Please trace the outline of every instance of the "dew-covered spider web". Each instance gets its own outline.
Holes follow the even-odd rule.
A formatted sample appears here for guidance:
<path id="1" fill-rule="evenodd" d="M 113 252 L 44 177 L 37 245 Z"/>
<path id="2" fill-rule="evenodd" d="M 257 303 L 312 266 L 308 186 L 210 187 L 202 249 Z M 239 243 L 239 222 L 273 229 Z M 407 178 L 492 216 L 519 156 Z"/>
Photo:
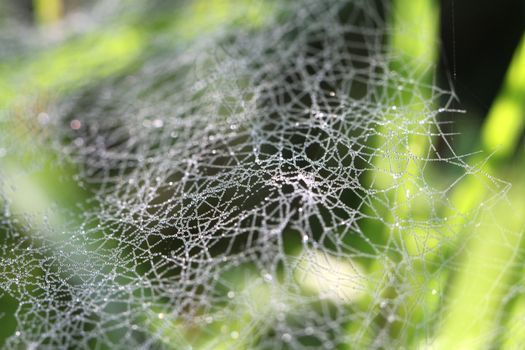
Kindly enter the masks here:
<path id="1" fill-rule="evenodd" d="M 247 24 L 238 17 L 201 37 L 186 39 L 182 45 L 170 45 L 170 33 L 155 38 L 132 68 L 87 83 L 72 92 L 56 92 L 53 103 L 35 102 L 38 107 L 12 108 L 2 116 L 0 132 L 0 289 L 3 302 L 14 305 L 0 317 L 17 321 L 4 346 L 11 349 L 115 349 L 119 348 L 214 349 L 348 349 L 421 348 L 435 340 L 447 308 L 447 275 L 460 267 L 457 257 L 506 185 L 473 167 L 450 146 L 445 120 L 453 94 L 433 83 L 433 67 L 412 61 L 389 47 L 394 32 L 387 20 L 391 9 L 386 3 L 363 0 L 306 0 L 256 3 L 256 10 L 267 15 Z M 482 206 L 462 202 L 459 188 L 468 181 L 483 193 Z M 52 192 L 38 174 L 57 174 L 60 186 Z"/>

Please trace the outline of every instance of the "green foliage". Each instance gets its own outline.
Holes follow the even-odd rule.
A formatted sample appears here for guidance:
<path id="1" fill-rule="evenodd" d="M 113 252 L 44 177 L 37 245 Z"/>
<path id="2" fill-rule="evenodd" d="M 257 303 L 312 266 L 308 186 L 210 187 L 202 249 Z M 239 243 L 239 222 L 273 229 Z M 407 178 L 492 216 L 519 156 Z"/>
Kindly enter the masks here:
<path id="1" fill-rule="evenodd" d="M 284 347 L 294 348 L 291 335 L 278 329 L 278 325 L 308 329 L 318 325 L 303 325 L 290 314 L 306 306 L 290 299 L 289 286 L 278 279 L 291 278 L 297 281 L 294 292 L 306 299 L 322 294 L 329 304 L 311 302 L 304 314 L 318 314 L 320 322 L 338 312 L 370 315 L 362 325 L 360 318 L 340 325 L 350 338 L 360 339 L 359 348 L 373 348 L 384 332 L 408 348 L 422 348 L 430 342 L 435 349 L 460 348 L 516 348 L 523 340 L 524 329 L 519 325 L 525 311 L 522 291 L 524 262 L 522 237 L 525 224 L 525 188 L 520 171 L 525 164 L 523 150 L 518 147 L 525 123 L 525 42 L 521 43 L 506 76 L 505 83 L 486 120 L 478 143 L 470 151 L 481 149 L 486 153 L 466 157 L 454 155 L 447 164 L 466 171 L 459 177 L 432 164 L 430 155 L 445 139 L 439 120 L 446 108 L 434 113 L 426 101 L 436 97 L 432 67 L 437 57 L 437 4 L 431 1 L 395 0 L 387 49 L 391 57 L 387 87 L 384 100 L 394 102 L 366 146 L 373 150 L 371 158 L 359 160 L 368 165 L 359 181 L 380 195 L 351 200 L 363 217 L 359 224 L 360 237 L 345 234 L 337 243 L 323 242 L 323 233 L 313 230 L 312 236 L 283 229 L 283 254 L 289 260 L 259 277 L 259 266 L 239 265 L 216 277 L 219 282 L 210 293 L 223 302 L 208 315 L 197 308 L 192 321 L 165 313 L 165 303 L 146 305 L 133 324 L 161 343 L 154 346 L 177 349 L 244 349 L 278 336 Z M 57 102 L 87 91 L 88 103 L 94 103 L 89 92 L 122 80 L 147 61 L 189 47 L 192 43 L 227 28 L 257 32 L 280 16 L 273 1 L 198 0 L 181 3 L 176 11 L 156 12 L 147 20 L 136 14 L 118 17 L 99 28 L 35 50 L 31 55 L 0 62 L 0 128 L 0 190 L 3 178 L 16 179 L 10 183 L 19 188 L 10 198 L 0 191 L 0 218 L 0 235 L 11 238 L 13 227 L 28 237 L 41 227 L 60 228 L 72 222 L 57 210 L 42 220 L 37 214 L 56 206 L 79 212 L 75 202 L 90 201 L 89 185 L 69 180 L 79 173 L 79 165 L 38 143 L 48 117 L 47 110 Z M 16 329 L 13 295 L 38 291 L 17 291 L 11 276 L 0 272 L 8 280 L 0 282 L 0 309 L 3 325 L 0 342 L 13 335 Z M 93 237 L 100 237 L 100 246 L 91 247 L 99 255 L 91 262 L 74 256 L 77 247 L 72 242 L 69 260 L 94 265 L 111 257 L 98 251 L 115 251 L 125 230 L 108 239 L 95 223 L 76 220 L 80 232 L 91 225 Z M 51 26 L 58 21 L 61 1 L 36 1 L 38 22 Z M 44 275 L 34 262 L 25 261 L 32 273 L 18 278 L 34 279 Z M 106 312 L 118 317 L 129 305 L 116 303 Z M 321 346 L 306 330 L 300 345 Z M 115 342 L 129 330 L 116 328 L 107 335 Z M 30 216 L 28 228 L 18 221 L 11 225 L 10 216 Z M 63 141 L 59 125 L 45 139 Z M 329 216 L 320 212 L 317 224 L 310 218 L 312 228 L 322 226 Z M 163 245 L 148 241 L 148 248 L 162 256 Z M 36 163 L 44 165 L 35 173 L 20 175 Z M 19 154 L 3 154 L 5 145 L 21 150 Z M 406 123 L 401 128 L 394 122 L 401 112 Z M 323 150 L 305 147 L 313 159 Z M 184 73 L 163 77 L 168 81 L 184 78 Z M 231 104 L 226 97 L 222 102 L 225 116 Z M 52 242 L 66 239 L 60 234 L 45 239 Z M 3 257 L 0 264 L 17 260 L 12 255 Z M 137 254 L 133 247 L 121 250 L 126 254 Z M 355 253 L 355 259 L 340 258 L 349 252 Z M 116 283 L 123 291 L 128 284 L 123 280 Z M 315 248 L 319 241 L 330 254 Z M 160 39 L 169 41 L 168 47 L 156 44 Z M 149 298 L 156 292 L 152 289 L 140 298 Z M 304 176 L 305 186 L 316 181 Z M 98 265 L 99 273 L 112 267 Z M 373 279 L 377 276 L 389 276 L 378 282 Z M 152 89 L 165 86 L 161 80 Z M 314 138 L 322 143 L 322 132 Z M 194 210 L 210 210 L 205 205 Z M 339 347 L 353 349 L 351 343 Z M 436 228 L 450 230 L 446 235 Z M 239 80 L 236 87 L 248 82 Z M 433 190 L 440 185 L 446 190 Z M 311 249 L 304 248 L 313 241 Z"/>

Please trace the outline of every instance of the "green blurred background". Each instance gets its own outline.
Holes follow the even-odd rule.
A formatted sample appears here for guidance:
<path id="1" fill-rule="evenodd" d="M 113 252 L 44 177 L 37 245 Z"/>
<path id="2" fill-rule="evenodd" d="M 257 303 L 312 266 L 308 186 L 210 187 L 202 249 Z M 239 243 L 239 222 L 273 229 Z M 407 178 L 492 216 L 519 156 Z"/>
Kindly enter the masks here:
<path id="1" fill-rule="evenodd" d="M 512 184 L 508 197 L 511 206 L 496 206 L 490 221 L 496 220 L 514 234 L 507 236 L 492 229 L 493 222 L 475 239 L 469 241 L 468 254 L 458 260 L 459 268 L 447 274 L 447 311 L 439 325 L 434 327 L 435 348 L 481 349 L 490 343 L 493 348 L 516 349 L 525 347 L 525 292 L 509 293 L 510 289 L 525 289 L 524 243 L 521 236 L 525 225 L 525 152 L 523 129 L 525 125 L 525 2 L 520 0 L 505 0 L 495 3 L 489 0 L 469 1 L 392 0 L 397 13 L 394 25 L 413 28 L 392 39 L 392 49 L 422 57 L 429 63 L 438 65 L 437 82 L 444 88 L 452 88 L 457 97 L 449 108 L 463 111 L 447 113 L 447 120 L 454 120 L 443 131 L 455 134 L 448 139 L 458 154 L 482 153 L 470 157 L 469 164 L 482 168 L 489 174 Z M 74 15 L 85 6 L 94 6 L 95 2 L 76 0 L 3 0 L 0 4 L 0 28 L 6 28 L 0 36 L 0 108 L 7 113 L 30 103 L 37 112 L 59 95 L 73 93 L 86 82 L 124 74 L 146 60 L 150 41 L 158 35 L 173 34 L 182 47 L 198 36 L 204 36 L 222 23 L 239 20 L 239 14 L 243 14 L 243 20 L 256 27 L 268 15 L 252 9 L 254 2 L 229 0 L 161 1 L 129 1 L 129 11 L 117 17 L 102 17 L 88 31 L 80 25 L 75 31 L 64 33 L 60 24 L 63 19 Z M 24 186 L 31 188 L 31 195 L 20 193 L 19 206 L 26 211 L 37 211 L 47 204 L 46 198 L 63 196 L 62 203 L 74 203 L 76 194 L 57 189 L 52 179 L 58 175 L 51 168 L 39 178 L 29 180 Z M 466 211 L 483 203 L 486 197 L 480 184 L 466 183 L 451 196 Z M 16 325 L 9 317 L 0 318 L 0 343 L 13 333 Z M 0 301 L 0 316 L 12 314 L 17 305 L 5 295 Z M 48 40 L 45 45 L 31 39 L 31 33 L 44 33 Z M 430 38 L 432 43 L 414 41 L 411 30 Z M 419 347 L 421 340 L 414 334 L 406 345 L 409 349 Z M 478 263 L 489 256 L 497 262 L 481 269 Z M 0 161 L 0 165 L 8 169 L 18 167 L 12 160 Z M 12 142 L 29 142 L 30 136 L 23 132 Z M 447 177 L 447 173 L 434 169 L 433 177 Z M 430 82 L 435 78 L 431 74 L 423 78 Z M 506 239 L 510 245 L 494 245 Z M 31 95 L 38 95 L 40 100 L 35 102 Z M 512 300 L 502 300 L 510 295 Z"/>

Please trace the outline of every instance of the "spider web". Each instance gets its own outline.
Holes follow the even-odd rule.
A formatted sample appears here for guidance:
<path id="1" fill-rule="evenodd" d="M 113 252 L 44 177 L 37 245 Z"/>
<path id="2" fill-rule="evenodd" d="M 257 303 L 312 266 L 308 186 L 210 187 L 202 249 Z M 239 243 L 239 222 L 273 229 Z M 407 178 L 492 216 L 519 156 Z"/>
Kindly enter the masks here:
<path id="1" fill-rule="evenodd" d="M 469 166 L 450 146 L 440 118 L 453 95 L 422 78 L 432 72 L 432 67 L 416 72 L 386 45 L 392 33 L 385 23 L 389 6 L 369 1 L 306 1 L 273 3 L 276 16 L 259 28 L 238 29 L 228 25 L 184 48 L 166 50 L 144 57 L 144 62 L 132 73 L 95 82 L 54 104 L 42 115 L 24 114 L 24 129 L 33 139 L 23 148 L 14 136 L 0 130 L 2 157 L 11 159 L 38 158 L 37 164 L 20 162 L 18 171 L 0 168 L 0 234 L 0 289 L 18 305 L 13 315 L 18 326 L 6 343 L 6 348 L 151 348 L 196 349 L 243 348 L 274 349 L 397 348 L 403 345 L 431 343 L 433 327 L 443 315 L 443 270 L 458 268 L 453 256 L 462 250 L 466 228 L 477 226 L 479 216 L 506 186 Z M 14 198 L 26 183 L 19 179 L 50 166 L 62 169 L 64 191 L 74 189 L 78 197 L 69 209 L 56 204 L 43 213 L 22 211 Z M 475 178 L 489 194 L 483 208 L 458 209 L 449 195 L 463 182 Z M 442 168 L 455 175 L 452 182 L 429 178 L 429 171 Z M 2 123 L 11 126 L 21 121 L 8 113 Z M 164 41 L 159 39 L 152 47 L 161 49 Z"/>

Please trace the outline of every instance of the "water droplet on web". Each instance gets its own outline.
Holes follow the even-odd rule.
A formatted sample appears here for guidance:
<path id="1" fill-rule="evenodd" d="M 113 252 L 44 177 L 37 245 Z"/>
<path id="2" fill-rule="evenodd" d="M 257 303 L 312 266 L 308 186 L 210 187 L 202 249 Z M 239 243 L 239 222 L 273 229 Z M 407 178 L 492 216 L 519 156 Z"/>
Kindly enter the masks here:
<path id="1" fill-rule="evenodd" d="M 43 126 L 49 123 L 50 119 L 49 115 L 47 113 L 43 112 L 42 112 L 38 114 L 37 119 L 38 123 Z"/>
<path id="2" fill-rule="evenodd" d="M 163 127 L 164 123 L 162 119 L 155 119 L 154 121 L 153 119 L 152 126 L 155 128 L 159 128 Z"/>
<path id="3" fill-rule="evenodd" d="M 82 125 L 81 121 L 77 119 L 73 119 L 70 123 L 70 128 L 73 130 L 78 130 L 80 129 Z"/>
<path id="4" fill-rule="evenodd" d="M 84 139 L 79 137 L 74 140 L 74 145 L 78 147 L 82 147 L 84 144 Z"/>
<path id="5" fill-rule="evenodd" d="M 230 290 L 227 294 L 227 295 L 229 299 L 233 299 L 235 296 L 235 292 L 231 291 Z"/>
<path id="6" fill-rule="evenodd" d="M 325 341 L 323 344 L 324 349 L 326 349 L 330 350 L 334 349 L 334 344 L 330 341 Z"/>
<path id="7" fill-rule="evenodd" d="M 230 333 L 230 337 L 233 339 L 238 339 L 239 337 L 239 333 L 237 331 L 233 331 Z"/>
<path id="8" fill-rule="evenodd" d="M 290 334 L 286 333 L 284 333 L 281 338 L 284 342 L 290 342 L 292 340 L 292 336 Z"/>

